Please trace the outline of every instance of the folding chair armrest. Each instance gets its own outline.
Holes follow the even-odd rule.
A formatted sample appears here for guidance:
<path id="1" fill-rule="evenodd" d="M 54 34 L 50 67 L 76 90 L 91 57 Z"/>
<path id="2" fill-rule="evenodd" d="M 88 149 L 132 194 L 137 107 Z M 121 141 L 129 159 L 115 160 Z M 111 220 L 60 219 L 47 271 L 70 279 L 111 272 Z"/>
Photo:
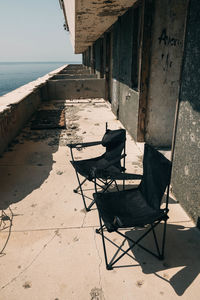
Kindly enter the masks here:
<path id="1" fill-rule="evenodd" d="M 72 149 L 74 148 L 78 149 L 88 147 L 99 145 L 103 144 L 102 143 L 102 141 L 95 141 L 93 142 L 81 143 L 67 144 L 68 147 Z"/>
<path id="2" fill-rule="evenodd" d="M 113 180 L 141 180 L 143 176 L 144 175 L 138 174 L 126 173 L 122 173 L 110 170 L 104 169 L 95 169 L 95 167 L 92 171 L 95 178 L 100 178 L 98 177 L 105 178 Z"/>
<path id="3" fill-rule="evenodd" d="M 110 172 L 110 174 L 108 175 L 110 179 L 115 180 L 141 180 L 143 176 L 144 175 L 139 174 L 125 173 L 118 173 Z"/>

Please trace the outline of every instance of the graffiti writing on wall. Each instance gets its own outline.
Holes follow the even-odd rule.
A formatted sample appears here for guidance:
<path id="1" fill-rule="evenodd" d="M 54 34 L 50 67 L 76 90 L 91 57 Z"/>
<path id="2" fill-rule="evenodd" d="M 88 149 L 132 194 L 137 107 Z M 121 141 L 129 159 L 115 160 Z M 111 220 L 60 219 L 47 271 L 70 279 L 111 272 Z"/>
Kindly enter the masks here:
<path id="1" fill-rule="evenodd" d="M 158 38 L 159 44 L 160 46 L 164 46 L 164 48 L 162 47 L 161 61 L 161 65 L 163 69 L 164 72 L 168 71 L 172 68 L 173 64 L 173 60 L 172 62 L 174 56 L 173 53 L 175 51 L 171 50 L 175 47 L 180 47 L 182 46 L 182 42 L 180 39 L 170 36 L 171 35 L 167 33 L 167 29 L 165 28 L 163 29 L 162 30 L 161 34 Z M 166 45 L 166 49 L 165 47 Z"/>
<path id="2" fill-rule="evenodd" d="M 162 54 L 161 57 L 162 61 L 161 62 L 163 70 L 166 71 L 170 68 L 172 67 L 173 63 L 171 59 L 170 58 L 170 54 L 168 53 L 169 54 L 164 55 L 166 54 Z"/>
<path id="3" fill-rule="evenodd" d="M 166 46 L 182 46 L 182 41 L 179 40 L 179 39 L 172 37 L 169 35 L 167 35 L 167 31 L 165 27 L 162 31 L 162 32 L 159 38 L 158 37 L 159 43 L 160 45 L 164 44 Z"/>

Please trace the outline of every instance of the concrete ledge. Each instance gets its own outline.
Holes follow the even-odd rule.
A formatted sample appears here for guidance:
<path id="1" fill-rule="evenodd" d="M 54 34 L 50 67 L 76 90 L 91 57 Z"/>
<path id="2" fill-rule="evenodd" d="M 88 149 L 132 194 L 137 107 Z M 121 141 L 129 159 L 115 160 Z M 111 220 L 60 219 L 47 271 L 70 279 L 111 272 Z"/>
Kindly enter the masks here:
<path id="1" fill-rule="evenodd" d="M 77 75 L 71 74 L 59 74 L 54 76 L 50 79 L 52 80 L 65 79 L 80 79 L 93 78 L 97 78 L 97 75 L 95 74 L 75 74 Z"/>
<path id="2" fill-rule="evenodd" d="M 90 98 L 105 98 L 105 79 L 101 79 L 90 78 L 86 79 L 78 79 L 56 80 L 49 80 L 48 83 L 48 91 L 49 99 L 78 99 L 83 98 L 81 99 Z"/>
<path id="3" fill-rule="evenodd" d="M 40 102 L 47 97 L 47 81 L 58 72 L 63 69 L 66 65 L 50 73 L 7 94 L 1 97 L 0 98 L 0 155 L 4 152 L 8 145 L 16 136 L 27 121 L 35 111 Z"/>
<path id="4" fill-rule="evenodd" d="M 62 74 L 73 74 L 71 75 L 80 74 L 90 74 L 90 70 L 88 69 L 79 68 L 69 69 L 68 68 L 63 70 L 59 73 Z"/>
<path id="5" fill-rule="evenodd" d="M 34 113 L 41 101 L 41 94 L 40 89 L 38 89 L 23 99 L 18 103 L 14 104 L 12 104 L 0 114 L 0 154 L 4 152 L 8 145 L 12 140 L 19 132 L 24 125 L 33 113 Z"/>
<path id="6" fill-rule="evenodd" d="M 82 68 L 83 70 L 84 66 L 83 64 L 70 64 L 69 66 L 68 64 L 66 68 L 69 69 L 81 69 Z"/>

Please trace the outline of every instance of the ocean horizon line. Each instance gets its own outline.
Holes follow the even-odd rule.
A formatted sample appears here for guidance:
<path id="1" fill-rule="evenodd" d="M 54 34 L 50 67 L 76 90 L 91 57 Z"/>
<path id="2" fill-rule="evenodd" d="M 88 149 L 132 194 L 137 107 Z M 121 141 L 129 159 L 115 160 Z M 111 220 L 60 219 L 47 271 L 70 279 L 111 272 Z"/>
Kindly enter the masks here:
<path id="1" fill-rule="evenodd" d="M 59 68 L 63 68 L 67 65 L 74 65 L 79 64 L 82 62 L 74 61 L 58 61 L 60 62 L 52 61 L 34 61 L 30 62 L 26 61 L 11 61 L 7 62 L 3 61 L 4 62 L 0 62 L 0 97 L 7 93 L 26 84 L 57 70 Z"/>

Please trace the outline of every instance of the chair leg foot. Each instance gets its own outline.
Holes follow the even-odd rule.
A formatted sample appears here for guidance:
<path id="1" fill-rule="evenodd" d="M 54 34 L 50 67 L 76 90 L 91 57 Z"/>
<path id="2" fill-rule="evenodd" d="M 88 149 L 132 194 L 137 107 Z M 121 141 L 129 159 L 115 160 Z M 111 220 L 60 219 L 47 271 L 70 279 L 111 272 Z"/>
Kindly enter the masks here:
<path id="1" fill-rule="evenodd" d="M 90 208 L 85 208 L 88 213 L 90 210 Z"/>
<path id="2" fill-rule="evenodd" d="M 107 265 L 106 268 L 108 270 L 113 270 L 113 267 L 111 265 Z"/>
<path id="3" fill-rule="evenodd" d="M 73 191 L 74 193 L 78 193 L 77 189 L 74 189 Z"/>
<path id="4" fill-rule="evenodd" d="M 164 256 L 162 255 L 160 255 L 159 258 L 159 260 L 164 260 Z"/>
<path id="5" fill-rule="evenodd" d="M 100 233 L 99 229 L 97 229 L 94 231 L 98 234 L 100 234 Z"/>

